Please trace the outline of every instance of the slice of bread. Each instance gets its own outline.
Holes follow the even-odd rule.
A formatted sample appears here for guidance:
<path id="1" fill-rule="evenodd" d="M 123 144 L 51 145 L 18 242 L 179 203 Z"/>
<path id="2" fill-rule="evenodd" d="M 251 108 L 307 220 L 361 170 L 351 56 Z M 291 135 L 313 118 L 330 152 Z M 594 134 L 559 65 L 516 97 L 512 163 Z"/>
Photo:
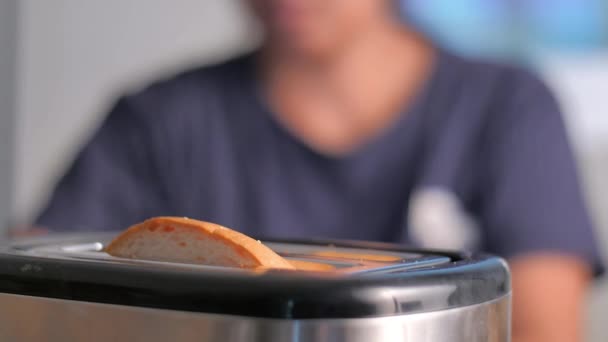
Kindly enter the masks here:
<path id="1" fill-rule="evenodd" d="M 170 217 L 156 217 L 135 225 L 129 228 L 114 239 L 105 249 L 108 254 L 118 257 L 149 260 L 188 263 L 230 267 L 251 268 L 264 268 L 295 269 L 293 265 L 260 242 L 234 230 L 215 224 L 186 218 Z"/>

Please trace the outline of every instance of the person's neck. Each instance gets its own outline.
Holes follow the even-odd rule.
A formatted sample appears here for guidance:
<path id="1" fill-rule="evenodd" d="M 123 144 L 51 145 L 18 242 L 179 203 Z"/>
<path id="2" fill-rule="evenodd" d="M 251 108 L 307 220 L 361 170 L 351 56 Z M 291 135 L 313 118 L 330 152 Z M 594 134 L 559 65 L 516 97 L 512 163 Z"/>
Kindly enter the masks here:
<path id="1" fill-rule="evenodd" d="M 342 83 L 347 84 L 351 83 L 344 81 L 354 75 L 367 76 L 371 74 L 378 74 L 379 66 L 394 67 L 406 67 L 419 66 L 419 60 L 428 60 L 430 56 L 428 43 L 413 31 L 407 29 L 399 23 L 390 21 L 382 21 L 365 29 L 361 29 L 359 34 L 329 51 L 312 55 L 302 55 L 271 43 L 263 46 L 261 55 L 263 56 L 263 74 L 270 75 L 278 73 L 298 78 L 313 79 L 338 86 Z"/>
<path id="2" fill-rule="evenodd" d="M 403 107 L 408 105 L 430 73 L 433 57 L 433 48 L 415 33 L 408 31 L 393 23 L 370 28 L 332 53 L 313 58 L 294 55 L 269 46 L 265 51 L 265 58 L 262 73 L 271 104 L 287 128 L 303 132 L 295 132 L 310 144 L 324 151 L 340 153 L 351 150 L 392 123 Z M 328 129 L 328 141 L 315 137 L 321 129 Z M 318 123 L 313 121 L 316 114 Z"/>

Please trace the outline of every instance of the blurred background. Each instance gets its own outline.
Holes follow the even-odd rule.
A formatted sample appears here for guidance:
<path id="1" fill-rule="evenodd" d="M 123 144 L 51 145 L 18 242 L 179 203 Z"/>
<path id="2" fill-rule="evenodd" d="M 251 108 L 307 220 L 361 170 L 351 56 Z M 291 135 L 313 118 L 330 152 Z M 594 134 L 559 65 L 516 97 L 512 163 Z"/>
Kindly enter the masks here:
<path id="1" fill-rule="evenodd" d="M 23 0 L 0 0 L 0 228 L 28 222 L 44 202 L 53 182 L 64 170 L 83 140 L 101 119 L 116 96 L 162 76 L 188 67 L 212 62 L 253 48 L 259 40 L 259 31 L 239 0 L 116 0 L 94 1 L 64 0 L 45 1 Z M 409 13 L 406 18 L 444 47 L 461 54 L 522 64 L 538 71 L 555 92 L 565 112 L 570 136 L 576 152 L 588 199 L 604 249 L 608 249 L 608 101 L 608 0 L 402 0 L 399 5 Z M 605 341 L 605 329 L 602 325 L 608 315 L 608 282 L 599 283 L 589 301 L 589 341 Z"/>

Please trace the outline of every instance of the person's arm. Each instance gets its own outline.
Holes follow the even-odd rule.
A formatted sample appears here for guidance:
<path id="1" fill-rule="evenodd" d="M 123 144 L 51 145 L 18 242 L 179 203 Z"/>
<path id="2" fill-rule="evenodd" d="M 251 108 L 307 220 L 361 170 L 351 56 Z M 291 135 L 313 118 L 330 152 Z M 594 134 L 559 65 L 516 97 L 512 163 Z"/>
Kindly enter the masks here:
<path id="1" fill-rule="evenodd" d="M 58 183 L 51 196 L 46 207 L 35 222 L 35 227 L 61 231 L 108 230 L 117 230 L 143 219 L 157 208 L 162 199 L 162 183 L 159 179 L 159 166 L 155 163 L 154 142 L 152 138 L 151 120 L 146 119 L 147 114 L 138 109 L 137 100 L 126 98 L 117 102 L 113 109 L 97 131 L 80 152 L 67 172 Z"/>
<path id="2" fill-rule="evenodd" d="M 513 303 L 513 342 L 540 342 L 544 341 L 561 342 L 568 342 L 583 341 L 583 305 L 591 275 L 589 266 L 583 261 L 577 258 L 563 255 L 546 253 L 516 257 L 509 261 L 512 273 Z"/>
<path id="3" fill-rule="evenodd" d="M 483 175 L 482 218 L 488 250 L 506 257 L 511 265 L 513 292 L 513 342 L 582 342 L 582 308 L 592 272 L 599 270 L 600 264 L 590 221 L 581 192 L 575 165 L 559 109 L 546 87 L 538 80 L 524 72 L 515 71 L 505 78 L 501 95 L 489 120 L 484 144 L 487 167 Z"/>

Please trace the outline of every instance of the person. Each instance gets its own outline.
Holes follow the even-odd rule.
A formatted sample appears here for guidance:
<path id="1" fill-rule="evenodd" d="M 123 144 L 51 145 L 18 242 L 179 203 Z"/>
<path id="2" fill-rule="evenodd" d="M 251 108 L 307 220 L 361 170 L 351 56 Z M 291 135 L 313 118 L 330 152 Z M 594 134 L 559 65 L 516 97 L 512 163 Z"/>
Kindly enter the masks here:
<path id="1" fill-rule="evenodd" d="M 257 51 L 211 66 L 201 67 L 158 82 L 119 100 L 59 183 L 35 225 L 55 230 L 119 230 L 150 217 L 162 215 L 184 216 L 219 223 L 256 237 L 357 239 L 432 246 L 434 238 L 467 236 L 456 248 L 470 248 L 495 253 L 508 259 L 512 271 L 513 301 L 513 341 L 581 341 L 583 299 L 593 274 L 601 272 L 601 265 L 559 109 L 549 90 L 538 78 L 523 69 L 462 58 L 436 47 L 398 18 L 391 0 L 248 0 L 266 30 L 265 41 Z M 435 213 L 442 224 L 432 224 Z"/>

